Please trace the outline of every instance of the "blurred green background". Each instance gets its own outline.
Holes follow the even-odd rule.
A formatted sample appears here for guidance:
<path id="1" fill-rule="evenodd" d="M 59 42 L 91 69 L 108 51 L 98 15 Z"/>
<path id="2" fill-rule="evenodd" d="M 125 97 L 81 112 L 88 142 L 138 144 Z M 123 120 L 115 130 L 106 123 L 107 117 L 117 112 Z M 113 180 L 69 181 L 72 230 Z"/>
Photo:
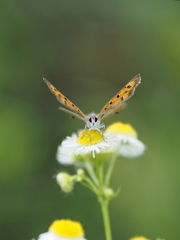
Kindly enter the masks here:
<path id="1" fill-rule="evenodd" d="M 110 203 L 110 213 L 114 240 L 127 239 L 135 235 L 140 234 L 152 239 L 159 237 L 176 240 L 180 240 L 180 232 L 179 228 L 180 220 L 179 208 L 180 198 L 179 177 L 180 173 L 179 148 L 180 139 L 179 134 L 180 110 L 179 104 L 180 72 L 180 1 L 96 1 L 70 0 L 34 1 L 12 0 L 1 1 L 0 28 L 0 182 L 1 193 L 0 198 L 0 212 L 1 234 L 0 239 L 16 239 L 21 240 L 35 238 L 41 233 L 46 231 L 53 220 L 59 218 L 69 218 L 80 221 L 84 226 L 87 240 L 104 239 L 104 233 L 99 204 L 93 194 L 78 184 L 70 195 L 63 194 L 55 182 L 54 176 L 57 172 L 63 170 L 74 174 L 74 168 L 62 166 L 57 163 L 55 156 L 57 147 L 65 137 L 83 127 L 84 123 L 78 120 L 71 120 L 68 115 L 58 110 L 60 105 L 42 80 L 44 76 L 86 113 L 93 111 L 98 112 L 111 97 L 132 78 L 137 74 L 141 72 L 142 82 L 138 87 L 134 96 L 128 102 L 128 107 L 119 115 L 114 116 L 104 121 L 106 125 L 118 120 L 131 123 L 138 132 L 140 140 L 148 146 L 144 156 L 133 160 L 122 158 L 117 161 L 112 181 L 112 185 L 115 189 L 121 186 L 121 194 Z"/>

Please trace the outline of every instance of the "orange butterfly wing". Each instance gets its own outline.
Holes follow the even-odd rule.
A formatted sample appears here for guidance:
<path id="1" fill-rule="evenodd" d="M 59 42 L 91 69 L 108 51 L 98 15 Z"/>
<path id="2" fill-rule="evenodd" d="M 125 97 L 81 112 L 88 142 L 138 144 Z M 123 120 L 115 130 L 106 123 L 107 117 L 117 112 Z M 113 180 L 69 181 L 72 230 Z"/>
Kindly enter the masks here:
<path id="1" fill-rule="evenodd" d="M 84 120 L 88 119 L 87 118 L 83 112 L 74 104 L 68 99 L 59 91 L 46 79 L 44 77 L 43 79 L 47 85 L 48 87 L 51 91 L 56 97 L 59 102 L 65 106 L 73 111 L 73 112 L 70 111 L 64 108 L 59 108 L 62 110 L 66 112 L 75 116 L 76 117 L 78 117 Z"/>
<path id="2" fill-rule="evenodd" d="M 98 118 L 103 119 L 101 118 L 108 117 L 113 114 L 117 111 L 121 110 L 125 105 L 124 106 L 124 102 L 130 98 L 134 93 L 135 90 L 138 85 L 139 83 L 140 85 L 141 79 L 140 74 L 138 74 L 129 82 L 113 97 L 102 109 L 98 116 Z"/>

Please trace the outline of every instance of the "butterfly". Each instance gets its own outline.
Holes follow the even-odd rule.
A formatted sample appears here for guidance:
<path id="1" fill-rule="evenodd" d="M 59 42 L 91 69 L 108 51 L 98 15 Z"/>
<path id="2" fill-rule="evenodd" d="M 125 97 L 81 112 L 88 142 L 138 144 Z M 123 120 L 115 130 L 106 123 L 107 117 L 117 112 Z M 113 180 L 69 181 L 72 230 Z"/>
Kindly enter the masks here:
<path id="1" fill-rule="evenodd" d="M 59 102 L 68 108 L 68 109 L 61 107 L 59 107 L 59 109 L 67 113 L 72 115 L 72 118 L 78 118 L 84 121 L 85 122 L 85 126 L 90 129 L 96 129 L 98 130 L 105 127 L 105 125 L 100 121 L 104 118 L 111 116 L 111 115 L 119 113 L 126 105 L 124 102 L 130 98 L 133 95 L 136 88 L 140 83 L 141 82 L 141 78 L 140 74 L 138 74 L 123 87 L 109 102 L 107 102 L 100 112 L 100 113 L 97 114 L 93 113 L 88 114 L 90 115 L 85 115 L 79 108 L 66 97 L 51 84 L 47 79 L 43 78 L 48 87 L 51 91 L 56 97 Z"/>

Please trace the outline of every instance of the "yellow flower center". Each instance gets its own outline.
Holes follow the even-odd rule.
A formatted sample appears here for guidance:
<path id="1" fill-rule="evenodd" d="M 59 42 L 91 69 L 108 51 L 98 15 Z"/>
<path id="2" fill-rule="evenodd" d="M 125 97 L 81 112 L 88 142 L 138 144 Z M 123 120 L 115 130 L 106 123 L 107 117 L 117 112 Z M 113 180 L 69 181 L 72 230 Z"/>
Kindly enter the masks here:
<path id="1" fill-rule="evenodd" d="M 81 132 L 78 138 L 78 143 L 80 143 L 80 144 L 88 146 L 89 145 L 93 145 L 98 143 L 102 141 L 103 141 L 103 136 L 101 132 L 97 130 L 85 130 Z"/>
<path id="2" fill-rule="evenodd" d="M 55 220 L 51 225 L 49 228 L 50 231 L 52 231 L 59 236 L 64 237 L 71 238 L 75 238 L 80 236 L 84 236 L 84 231 L 81 224 L 78 222 L 70 220 L 66 219 L 68 220 L 61 219 L 63 220 Z"/>
<path id="3" fill-rule="evenodd" d="M 141 236 L 136 236 L 138 237 L 134 237 L 129 240 L 150 240 L 148 238 Z"/>
<path id="4" fill-rule="evenodd" d="M 106 132 L 106 133 L 110 133 L 115 134 L 121 133 L 135 137 L 137 137 L 137 133 L 135 129 L 129 124 L 125 124 L 121 122 L 117 122 L 113 124 L 111 124 L 111 125 L 107 127 Z"/>

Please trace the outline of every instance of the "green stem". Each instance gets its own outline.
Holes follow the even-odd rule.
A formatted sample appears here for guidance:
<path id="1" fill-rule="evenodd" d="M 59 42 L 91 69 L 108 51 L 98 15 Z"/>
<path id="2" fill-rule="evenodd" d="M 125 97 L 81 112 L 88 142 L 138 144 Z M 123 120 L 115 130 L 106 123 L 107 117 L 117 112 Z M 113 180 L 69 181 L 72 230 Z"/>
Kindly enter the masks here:
<path id="1" fill-rule="evenodd" d="M 104 177 L 104 169 L 102 164 L 101 164 L 97 161 L 95 164 L 95 171 L 91 164 L 87 158 L 85 160 L 86 168 L 89 174 L 90 178 L 85 176 L 83 176 L 84 183 L 83 181 L 82 184 L 92 190 L 97 196 L 99 200 L 101 207 L 102 215 L 104 224 L 105 234 L 105 239 L 108 240 L 112 240 L 111 226 L 110 223 L 109 212 L 108 205 L 110 200 L 106 195 L 104 191 L 107 186 L 108 188 L 109 183 L 114 167 L 117 156 L 118 151 L 115 151 L 110 161 L 109 167 L 108 167 L 106 175 Z"/>
<path id="2" fill-rule="evenodd" d="M 110 181 L 110 180 L 114 167 L 117 157 L 118 152 L 116 150 L 113 154 L 111 159 L 110 160 L 109 166 L 106 174 L 105 181 L 105 186 L 108 186 Z"/>
<path id="3" fill-rule="evenodd" d="M 111 231 L 110 221 L 108 207 L 108 202 L 102 198 L 101 197 L 100 201 L 103 218 L 105 231 L 106 240 L 112 240 L 112 236 Z"/>
<path id="4" fill-rule="evenodd" d="M 103 165 L 99 164 L 96 164 L 97 178 L 98 176 L 99 186 L 99 199 L 101 207 L 103 219 L 105 232 L 106 240 L 112 240 L 111 229 L 109 216 L 108 207 L 109 200 L 104 196 L 104 182 L 103 169 Z"/>
<path id="5" fill-rule="evenodd" d="M 83 184 L 87 186 L 86 187 L 90 188 L 98 197 L 99 193 L 98 190 L 94 184 L 88 177 L 84 176 L 83 178 L 85 182 L 86 180 L 86 183 L 89 185 Z"/>
<path id="6" fill-rule="evenodd" d="M 103 190 L 103 166 L 100 164 L 99 166 L 97 163 L 96 167 L 98 178 L 99 184 L 99 188 L 102 194 Z"/>
<path id="7" fill-rule="evenodd" d="M 90 160 L 89 162 L 88 158 L 85 158 L 85 162 L 86 170 L 87 170 L 89 175 L 95 184 L 98 185 L 98 181 L 95 173 L 93 167 L 91 162 L 90 164 Z"/>

